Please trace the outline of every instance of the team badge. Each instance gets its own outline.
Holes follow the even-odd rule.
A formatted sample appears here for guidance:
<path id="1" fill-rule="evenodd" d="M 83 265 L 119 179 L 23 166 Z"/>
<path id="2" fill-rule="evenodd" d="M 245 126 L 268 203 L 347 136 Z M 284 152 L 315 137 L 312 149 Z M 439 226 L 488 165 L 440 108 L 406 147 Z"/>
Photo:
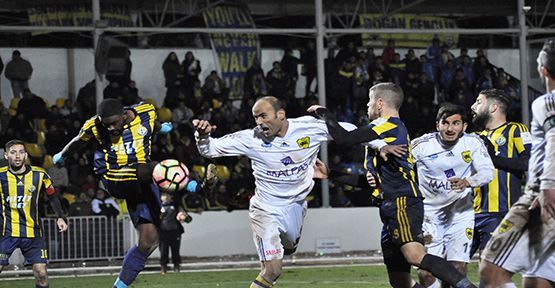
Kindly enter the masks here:
<path id="1" fill-rule="evenodd" d="M 500 234 L 503 233 L 507 232 L 513 225 L 513 223 L 511 221 L 504 219 L 498 227 L 498 231 Z"/>
<path id="2" fill-rule="evenodd" d="M 505 144 L 506 144 L 507 140 L 506 139 L 502 134 L 500 137 L 495 140 L 496 144 L 500 146 L 501 146 Z"/>
<path id="3" fill-rule="evenodd" d="M 450 168 L 452 169 L 445 170 L 444 173 L 447 178 L 451 178 L 455 176 L 456 176 L 456 174 L 454 170 L 455 169 Z"/>
<path id="4" fill-rule="evenodd" d="M 301 149 L 305 149 L 309 148 L 310 142 L 310 137 L 304 137 L 296 140 L 296 141 L 298 145 Z"/>
<path id="5" fill-rule="evenodd" d="M 468 150 L 461 152 L 462 158 L 466 163 L 470 163 L 472 160 L 471 156 L 471 152 Z"/>
<path id="6" fill-rule="evenodd" d="M 146 135 L 148 131 L 146 127 L 142 126 L 138 129 L 137 133 L 141 136 L 145 136 Z"/>
<path id="7" fill-rule="evenodd" d="M 31 185 L 28 190 L 28 191 L 32 193 L 35 192 L 36 188 L 35 186 Z"/>
<path id="8" fill-rule="evenodd" d="M 473 229 L 471 228 L 466 228 L 466 235 L 469 240 L 473 238 Z"/>

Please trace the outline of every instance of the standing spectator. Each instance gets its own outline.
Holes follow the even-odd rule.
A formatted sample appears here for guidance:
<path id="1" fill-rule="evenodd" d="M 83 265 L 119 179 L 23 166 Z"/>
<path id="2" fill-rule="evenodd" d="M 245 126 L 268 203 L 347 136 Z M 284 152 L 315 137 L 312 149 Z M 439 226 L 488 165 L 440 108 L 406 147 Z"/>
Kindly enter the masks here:
<path id="1" fill-rule="evenodd" d="M 395 56 L 395 42 L 393 39 L 389 39 L 388 42 L 387 46 L 383 48 L 382 55 L 383 64 L 385 65 L 389 65 L 390 62 L 392 62 Z"/>
<path id="2" fill-rule="evenodd" d="M 413 49 L 409 49 L 407 54 L 405 58 L 403 61 L 405 64 L 406 68 L 406 72 L 407 74 L 411 72 L 415 75 L 420 75 L 420 74 L 422 70 L 422 65 L 419 60 L 416 56 L 414 51 Z"/>
<path id="3" fill-rule="evenodd" d="M 287 93 L 294 96 L 296 87 L 296 83 L 298 78 L 298 65 L 301 64 L 301 60 L 294 56 L 292 48 L 286 48 L 285 52 L 281 61 L 281 66 L 283 71 L 288 75 L 290 80 L 287 89 Z"/>
<path id="4" fill-rule="evenodd" d="M 118 216 L 120 212 L 119 206 L 115 200 L 107 194 L 105 190 L 99 187 L 96 192 L 95 198 L 91 202 L 91 209 L 94 215 L 103 215 L 109 218 L 114 218 Z"/>
<path id="5" fill-rule="evenodd" d="M 280 99 L 284 99 L 287 94 L 287 89 L 289 86 L 290 78 L 288 74 L 282 69 L 280 62 L 276 61 L 273 64 L 273 69 L 269 71 L 266 77 L 267 80 L 270 85 L 269 91 L 270 95 L 272 95 Z"/>
<path id="6" fill-rule="evenodd" d="M 224 81 L 220 78 L 214 69 L 207 78 L 206 76 L 205 83 L 202 89 L 203 89 L 204 94 L 212 99 L 216 99 L 222 101 L 226 99 L 228 90 L 226 86 Z"/>
<path id="7" fill-rule="evenodd" d="M 422 65 L 422 69 L 421 72 L 425 73 L 427 77 L 430 81 L 435 82 L 436 78 L 437 78 L 435 72 L 433 65 L 428 61 L 428 57 L 425 55 L 421 55 L 420 57 L 420 61 Z"/>
<path id="8" fill-rule="evenodd" d="M 164 106 L 172 109 L 177 106 L 179 88 L 182 84 L 183 78 L 184 77 L 181 71 L 181 67 L 177 56 L 175 52 L 170 52 L 164 61 L 162 67 L 165 79 L 166 95 L 164 102 Z"/>
<path id="9" fill-rule="evenodd" d="M 244 94 L 247 95 L 249 94 L 249 88 L 252 84 L 252 79 L 259 73 L 263 75 L 263 71 L 260 65 L 260 61 L 258 55 L 255 55 L 252 60 L 252 64 L 251 65 L 248 69 L 245 76 L 244 81 Z"/>
<path id="10" fill-rule="evenodd" d="M 182 73 L 184 74 L 184 80 L 182 86 L 184 90 L 185 98 L 189 99 L 194 96 L 194 87 L 195 83 L 199 80 L 198 76 L 200 75 L 201 70 L 200 61 L 196 59 L 191 51 L 187 51 L 185 55 L 185 59 L 182 61 L 181 66 Z"/>
<path id="11" fill-rule="evenodd" d="M 180 250 L 181 236 L 184 232 L 183 226 L 179 221 L 191 222 L 192 218 L 191 216 L 179 211 L 175 204 L 173 202 L 173 197 L 167 193 L 162 193 L 161 198 L 162 203 L 161 214 L 160 235 L 159 244 L 160 256 L 161 274 L 166 274 L 167 270 L 167 265 L 169 261 L 169 249 L 171 249 L 172 258 L 172 262 L 174 265 L 174 272 L 180 272 L 181 257 L 179 251 Z"/>
<path id="12" fill-rule="evenodd" d="M 29 61 L 26 60 L 21 57 L 21 53 L 17 50 L 14 50 L 12 54 L 12 61 L 8 62 L 6 66 L 5 77 L 10 80 L 12 88 L 13 93 L 13 97 L 20 97 L 24 89 L 28 88 L 28 81 L 31 77 L 33 69 Z"/>
<path id="13" fill-rule="evenodd" d="M 76 100 L 75 105 L 77 109 L 80 120 L 84 120 L 89 118 L 93 116 L 96 112 L 96 92 L 95 79 L 87 83 L 86 85 L 79 89 Z"/>
<path id="14" fill-rule="evenodd" d="M 337 65 L 341 65 L 344 61 L 346 61 L 352 57 L 358 57 L 358 52 L 354 42 L 350 41 L 347 44 L 347 46 L 340 49 L 335 57 L 336 61 L 337 61 Z M 335 49 L 330 49 L 333 50 Z"/>
<path id="15" fill-rule="evenodd" d="M 0 76 L 2 73 L 4 68 L 4 64 L 0 55 Z M 1 85 L 0 87 L 0 100 L 1 98 Z"/>
<path id="16" fill-rule="evenodd" d="M 302 70 L 301 74 L 306 77 L 305 96 L 311 93 L 311 86 L 316 77 L 317 70 L 316 61 L 316 54 L 313 40 L 312 42 L 310 39 L 306 44 L 306 46 L 301 52 L 301 56 L 300 60 L 302 64 Z"/>
<path id="17" fill-rule="evenodd" d="M 23 98 L 19 101 L 17 113 L 25 115 L 26 119 L 31 120 L 39 118 L 45 118 L 47 114 L 47 109 L 45 101 L 40 97 L 32 93 L 28 88 L 23 88 Z"/>

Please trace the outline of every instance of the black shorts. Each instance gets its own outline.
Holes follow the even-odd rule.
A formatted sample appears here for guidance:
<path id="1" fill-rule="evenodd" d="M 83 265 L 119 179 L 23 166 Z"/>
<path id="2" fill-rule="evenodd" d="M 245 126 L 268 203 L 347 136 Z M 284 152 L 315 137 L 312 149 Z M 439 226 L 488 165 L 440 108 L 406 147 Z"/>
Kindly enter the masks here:
<path id="1" fill-rule="evenodd" d="M 160 221 L 160 208 L 161 210 L 160 193 L 156 184 L 152 182 L 146 183 L 136 180 L 130 180 L 114 181 L 106 179 L 102 179 L 103 182 L 110 195 L 119 199 L 125 199 L 126 201 L 127 208 L 134 225 L 137 226 L 144 223 L 152 223 L 159 227 Z"/>
<path id="2" fill-rule="evenodd" d="M 380 207 L 380 216 L 384 225 L 382 232 L 381 243 L 383 254 L 385 264 L 389 273 L 394 272 L 406 272 L 410 273 L 410 265 L 406 260 L 401 251 L 401 246 L 410 242 L 415 242 L 424 243 L 423 238 L 422 227 L 424 212 L 423 203 L 423 199 L 411 197 L 403 196 L 391 199 L 385 199 Z"/>

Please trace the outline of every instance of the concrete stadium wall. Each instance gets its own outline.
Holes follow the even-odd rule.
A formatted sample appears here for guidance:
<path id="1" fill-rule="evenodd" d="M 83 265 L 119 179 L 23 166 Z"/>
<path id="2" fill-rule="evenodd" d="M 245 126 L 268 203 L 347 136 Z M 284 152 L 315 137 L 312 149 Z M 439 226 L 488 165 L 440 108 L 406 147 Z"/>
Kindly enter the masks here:
<path id="1" fill-rule="evenodd" d="M 317 252 L 316 245 L 318 239 L 336 239 L 335 244 L 339 244 L 339 248 L 342 252 L 351 251 L 380 250 L 380 237 L 382 225 L 377 208 L 368 208 L 321 208 L 309 209 L 304 224 L 298 252 Z M 244 210 L 230 212 L 225 211 L 217 212 L 206 212 L 200 215 L 192 213 L 193 221 L 184 225 L 185 230 L 180 251 L 182 256 L 204 257 L 243 254 L 252 255 L 256 254 L 256 249 L 253 241 L 249 223 L 248 211 Z M 153 257 L 159 257 L 159 251 L 155 250 Z"/>
<path id="2" fill-rule="evenodd" d="M 29 82 L 30 89 L 47 100 L 52 106 L 57 98 L 65 98 L 76 95 L 79 89 L 94 78 L 94 58 L 92 49 L 37 48 L 0 48 L 0 55 L 5 65 L 9 62 L 13 50 L 17 49 L 21 51 L 23 57 L 31 62 L 34 69 L 33 75 Z M 177 53 L 179 60 L 183 60 L 186 51 L 192 51 L 201 62 L 202 72 L 200 76 L 201 82 L 216 67 L 211 49 L 205 49 L 160 48 L 161 49 L 131 49 L 131 61 L 133 62 L 132 79 L 136 81 L 140 96 L 144 98 L 154 98 L 160 105 L 165 95 L 164 79 L 162 69 L 162 64 L 167 55 L 173 51 Z M 512 75 L 519 77 L 519 57 L 518 50 L 512 49 L 492 49 L 487 51 L 488 57 L 493 64 L 503 68 Z M 262 67 L 265 72 L 270 71 L 272 62 L 281 60 L 283 53 L 282 49 L 262 49 Z M 8 105 L 12 97 L 12 93 L 9 80 L 2 74 L 0 81 L 0 91 L 4 104 Z M 304 77 L 300 77 L 297 91 L 302 91 Z M 407 49 L 396 49 L 404 58 Z M 424 50 L 415 50 L 417 55 L 424 54 Z M 468 55 L 475 56 L 475 50 L 470 50 Z M 375 49 L 376 55 L 381 53 L 380 47 Z M 456 55 L 460 53 L 458 49 L 451 51 Z"/>

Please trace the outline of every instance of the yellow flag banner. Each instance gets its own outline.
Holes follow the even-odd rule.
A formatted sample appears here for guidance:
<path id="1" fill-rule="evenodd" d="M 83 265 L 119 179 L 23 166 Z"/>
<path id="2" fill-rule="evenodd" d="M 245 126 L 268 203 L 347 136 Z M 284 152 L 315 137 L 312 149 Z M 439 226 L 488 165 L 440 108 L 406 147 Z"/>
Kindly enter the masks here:
<path id="1" fill-rule="evenodd" d="M 396 46 L 405 47 L 424 48 L 430 46 L 434 37 L 439 38 L 441 43 L 449 43 L 456 44 L 458 41 L 458 33 L 446 34 L 441 33 L 435 34 L 424 34 L 418 33 L 418 30 L 425 29 L 452 29 L 457 28 L 456 21 L 450 18 L 431 16 L 421 16 L 413 14 L 396 14 L 386 17 L 382 14 L 369 14 L 359 14 L 360 27 L 364 28 L 373 29 L 404 29 L 414 31 L 414 33 L 404 34 L 381 34 L 362 33 L 362 39 L 363 45 L 372 46 L 386 46 L 389 39 L 395 40 Z"/>
<path id="2" fill-rule="evenodd" d="M 27 11 L 29 24 L 33 26 L 92 26 L 93 20 L 92 6 L 89 1 L 86 2 L 55 4 L 40 4 L 28 6 Z M 133 22 L 127 5 L 122 3 L 112 3 L 101 1 L 100 3 L 101 19 L 106 20 L 109 26 L 116 27 L 134 27 Z M 33 35 L 38 34 L 42 34 L 43 32 L 38 33 L 33 33 Z"/>
<path id="3" fill-rule="evenodd" d="M 222 78 L 230 88 L 229 97 L 235 99 L 241 98 L 243 94 L 243 82 L 247 71 L 252 64 L 255 57 L 260 57 L 260 45 L 258 35 L 254 34 L 240 33 L 211 33 L 210 36 L 212 48 L 217 58 L 216 62 L 221 73 Z M 249 8 L 243 4 L 231 3 L 216 6 L 206 10 L 203 13 L 205 23 L 208 28 L 254 28 L 255 26 Z"/>

